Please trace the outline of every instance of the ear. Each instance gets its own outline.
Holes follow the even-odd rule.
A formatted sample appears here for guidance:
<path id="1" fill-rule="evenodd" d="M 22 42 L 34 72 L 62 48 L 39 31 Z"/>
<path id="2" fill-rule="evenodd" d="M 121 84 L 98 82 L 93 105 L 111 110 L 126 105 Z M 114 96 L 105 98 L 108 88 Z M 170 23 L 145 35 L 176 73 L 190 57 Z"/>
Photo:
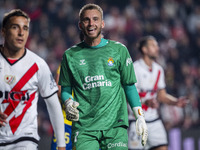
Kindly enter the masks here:
<path id="1" fill-rule="evenodd" d="M 106 27 L 105 26 L 105 23 L 103 19 L 102 21 L 102 28 Z"/>
<path id="2" fill-rule="evenodd" d="M 2 28 L 1 31 L 2 36 L 5 38 L 5 32 L 6 32 L 5 28 Z"/>
<path id="3" fill-rule="evenodd" d="M 78 24 L 79 29 L 82 30 L 82 25 L 80 21 Z"/>
<path id="4" fill-rule="evenodd" d="M 146 54 L 148 50 L 147 51 L 147 47 L 143 46 L 142 49 L 143 54 Z"/>

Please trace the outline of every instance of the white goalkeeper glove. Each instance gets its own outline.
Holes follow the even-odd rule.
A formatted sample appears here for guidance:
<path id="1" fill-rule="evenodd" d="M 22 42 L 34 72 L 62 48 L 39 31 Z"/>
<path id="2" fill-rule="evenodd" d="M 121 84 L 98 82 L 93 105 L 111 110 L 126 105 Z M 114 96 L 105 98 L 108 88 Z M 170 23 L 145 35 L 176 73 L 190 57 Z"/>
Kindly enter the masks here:
<path id="1" fill-rule="evenodd" d="M 78 121 L 79 119 L 79 112 L 77 108 L 79 105 L 79 103 L 75 101 L 74 101 L 70 98 L 66 100 L 64 104 L 65 104 L 66 119 L 70 121 Z"/>
<path id="2" fill-rule="evenodd" d="M 140 135 L 142 136 L 142 140 L 141 142 L 143 146 L 145 146 L 147 141 L 148 135 L 148 131 L 146 123 L 144 117 L 143 111 L 141 107 L 133 107 L 133 110 L 136 120 L 137 118 L 136 123 L 136 132 L 140 137 Z"/>

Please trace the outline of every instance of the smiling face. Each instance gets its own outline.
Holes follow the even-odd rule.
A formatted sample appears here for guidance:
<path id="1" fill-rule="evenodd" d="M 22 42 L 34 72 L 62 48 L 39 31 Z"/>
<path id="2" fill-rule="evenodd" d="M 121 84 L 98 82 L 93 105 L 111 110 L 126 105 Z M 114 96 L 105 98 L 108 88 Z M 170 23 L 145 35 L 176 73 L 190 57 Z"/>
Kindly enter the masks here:
<path id="1" fill-rule="evenodd" d="M 25 46 L 29 33 L 29 20 L 26 18 L 22 16 L 14 16 L 10 18 L 6 25 L 2 30 L 2 34 L 3 34 L 5 40 L 4 45 L 5 49 L 11 53 L 17 53 L 21 51 L 24 51 Z"/>
<path id="2" fill-rule="evenodd" d="M 89 10 L 85 10 L 82 17 L 81 16 L 81 21 L 79 23 L 79 27 L 82 31 L 84 34 L 86 43 L 88 41 L 93 41 L 95 40 L 100 41 L 101 39 L 101 31 L 103 27 L 104 29 L 104 21 L 103 21 L 101 13 L 96 9 L 87 9 Z"/>

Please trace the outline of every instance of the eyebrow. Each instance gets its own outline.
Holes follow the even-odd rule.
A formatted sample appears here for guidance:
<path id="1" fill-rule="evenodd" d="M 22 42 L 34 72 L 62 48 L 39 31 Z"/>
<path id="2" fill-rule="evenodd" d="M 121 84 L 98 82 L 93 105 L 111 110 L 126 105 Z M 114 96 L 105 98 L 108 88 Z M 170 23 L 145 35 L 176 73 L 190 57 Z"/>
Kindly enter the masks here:
<path id="1" fill-rule="evenodd" d="M 21 26 L 19 24 L 13 23 L 14 24 L 10 24 L 10 26 L 16 25 L 17 26 Z M 29 26 L 27 25 L 22 26 L 24 27 L 28 27 L 29 29 Z"/>
<path id="2" fill-rule="evenodd" d="M 101 18 L 98 16 L 94 16 L 90 19 Z M 82 20 L 89 19 L 91 18 L 89 17 L 83 17 Z"/>

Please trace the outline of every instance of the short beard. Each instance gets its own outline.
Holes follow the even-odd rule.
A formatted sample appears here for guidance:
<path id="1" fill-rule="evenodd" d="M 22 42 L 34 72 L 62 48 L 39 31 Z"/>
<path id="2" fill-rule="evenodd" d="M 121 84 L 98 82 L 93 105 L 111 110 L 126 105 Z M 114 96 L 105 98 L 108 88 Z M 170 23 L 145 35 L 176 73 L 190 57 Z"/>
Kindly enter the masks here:
<path id="1" fill-rule="evenodd" d="M 83 33 L 85 37 L 89 38 L 89 39 L 93 40 L 99 37 L 100 33 L 101 34 L 102 29 L 101 27 L 96 37 L 92 37 L 92 38 L 88 36 L 84 30 L 82 30 Z"/>
<path id="2" fill-rule="evenodd" d="M 156 56 L 149 56 L 149 58 L 155 61 L 157 58 Z"/>

